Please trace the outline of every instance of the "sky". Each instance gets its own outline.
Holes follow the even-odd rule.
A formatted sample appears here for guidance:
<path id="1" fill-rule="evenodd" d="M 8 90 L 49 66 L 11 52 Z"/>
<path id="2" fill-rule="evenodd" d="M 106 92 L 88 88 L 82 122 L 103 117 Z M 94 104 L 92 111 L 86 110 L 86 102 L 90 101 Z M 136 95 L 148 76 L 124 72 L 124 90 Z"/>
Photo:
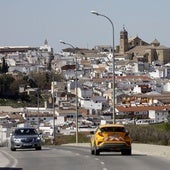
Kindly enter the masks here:
<path id="1" fill-rule="evenodd" d="M 125 25 L 129 37 L 137 36 L 150 44 L 155 38 L 163 45 L 170 48 L 170 0 L 0 0 L 0 46 L 25 46 L 38 47 L 44 44 L 45 39 L 47 39 L 49 45 L 54 48 L 54 52 L 59 52 L 68 47 L 69 46 L 64 45 L 59 42 L 61 40 L 71 44 L 75 47 L 92 49 L 95 45 L 112 45 L 112 40 L 113 40 L 111 23 L 104 17 L 94 15 L 89 12 L 93 10 L 110 18 L 114 25 L 114 44 L 119 46 L 119 40 L 120 32 Z"/>

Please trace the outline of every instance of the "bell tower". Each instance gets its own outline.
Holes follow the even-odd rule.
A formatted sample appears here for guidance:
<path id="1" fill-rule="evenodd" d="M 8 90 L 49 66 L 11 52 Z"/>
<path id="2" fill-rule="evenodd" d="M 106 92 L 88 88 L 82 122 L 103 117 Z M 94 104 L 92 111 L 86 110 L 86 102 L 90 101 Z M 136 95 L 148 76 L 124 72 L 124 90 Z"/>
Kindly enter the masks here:
<path id="1" fill-rule="evenodd" d="M 122 53 L 126 53 L 124 52 L 128 51 L 128 33 L 123 25 L 123 29 L 120 33 L 120 48 L 119 52 Z"/>

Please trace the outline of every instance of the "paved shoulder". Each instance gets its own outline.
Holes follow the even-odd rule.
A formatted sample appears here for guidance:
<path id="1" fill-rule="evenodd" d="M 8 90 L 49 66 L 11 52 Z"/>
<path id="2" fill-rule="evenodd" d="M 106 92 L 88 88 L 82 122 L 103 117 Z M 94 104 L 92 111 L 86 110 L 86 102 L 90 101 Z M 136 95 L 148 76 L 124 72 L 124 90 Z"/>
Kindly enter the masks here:
<path id="1" fill-rule="evenodd" d="M 132 143 L 132 153 L 135 154 L 142 154 L 151 155 L 164 157 L 168 159 L 170 159 L 170 146 L 156 145 L 146 144 L 142 144 Z M 78 146 L 89 147 L 90 149 L 90 144 L 88 143 L 79 143 L 77 144 L 74 143 L 70 144 L 64 144 L 67 145 Z"/>
<path id="2" fill-rule="evenodd" d="M 157 145 L 143 144 L 139 144 L 133 143 L 132 145 L 132 149 L 134 152 L 135 153 L 140 153 L 150 155 L 165 157 L 165 158 L 170 159 L 170 146 Z"/>

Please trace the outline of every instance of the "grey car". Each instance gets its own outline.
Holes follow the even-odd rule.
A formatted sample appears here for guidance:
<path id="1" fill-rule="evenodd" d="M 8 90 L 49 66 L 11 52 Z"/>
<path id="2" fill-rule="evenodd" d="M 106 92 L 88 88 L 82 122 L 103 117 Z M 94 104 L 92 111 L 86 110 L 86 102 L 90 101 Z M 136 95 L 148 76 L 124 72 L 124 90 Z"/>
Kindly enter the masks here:
<path id="1" fill-rule="evenodd" d="M 22 128 L 16 128 L 12 133 L 10 140 L 10 147 L 11 151 L 15 151 L 17 149 L 34 148 L 37 150 L 41 150 L 41 138 L 35 128 L 31 127 L 26 127 Z"/>

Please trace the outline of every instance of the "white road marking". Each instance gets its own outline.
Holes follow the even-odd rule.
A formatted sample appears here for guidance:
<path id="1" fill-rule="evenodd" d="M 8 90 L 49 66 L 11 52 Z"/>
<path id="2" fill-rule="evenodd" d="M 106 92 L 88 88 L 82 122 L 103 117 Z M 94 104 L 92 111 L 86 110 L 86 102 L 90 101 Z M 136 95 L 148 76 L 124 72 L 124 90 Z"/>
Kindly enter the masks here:
<path id="1" fill-rule="evenodd" d="M 7 165 L 2 165 L 4 166 L 8 165 L 10 161 L 8 159 L 6 156 L 7 154 L 8 156 L 9 157 L 14 161 L 12 165 L 10 166 L 15 167 L 16 167 L 17 163 L 18 163 L 17 159 L 16 159 L 11 155 L 8 153 L 4 151 L 1 151 L 1 153 L 3 153 L 5 157 L 5 161 L 2 162 Z"/>

